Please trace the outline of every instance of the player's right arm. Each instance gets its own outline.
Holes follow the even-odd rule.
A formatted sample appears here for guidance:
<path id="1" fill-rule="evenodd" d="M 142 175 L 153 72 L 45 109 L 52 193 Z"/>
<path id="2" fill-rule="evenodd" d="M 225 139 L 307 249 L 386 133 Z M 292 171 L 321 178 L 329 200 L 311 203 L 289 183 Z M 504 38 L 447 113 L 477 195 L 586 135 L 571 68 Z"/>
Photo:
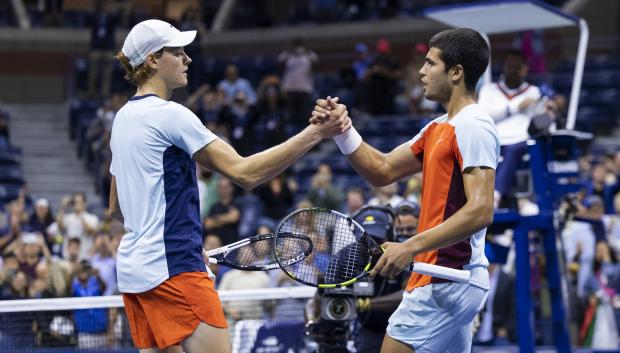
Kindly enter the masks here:
<path id="1" fill-rule="evenodd" d="M 384 153 L 378 150 L 367 143 L 362 141 L 358 148 L 347 155 L 347 158 L 354 169 L 369 182 L 374 186 L 378 187 L 388 185 L 404 177 L 420 172 L 422 169 L 422 163 L 413 153 L 409 142 L 404 143 L 388 153 Z M 318 99 L 313 114 L 312 123 L 318 123 L 323 121 L 329 116 L 332 120 L 338 113 L 337 109 L 347 109 L 342 104 L 338 104 L 332 100 L 328 100 Z M 324 109 L 330 103 L 330 110 Z"/>
<path id="2" fill-rule="evenodd" d="M 251 189 L 280 174 L 323 139 L 330 138 L 346 131 L 351 127 L 351 122 L 344 110 L 337 117 L 329 120 L 323 124 L 311 124 L 299 133 L 283 143 L 256 154 L 246 157 L 240 156 L 233 147 L 220 139 L 216 140 L 202 148 L 194 154 L 194 158 L 202 165 L 219 172 L 228 177 L 234 182 L 246 189 Z"/>
<path id="3" fill-rule="evenodd" d="M 354 169 L 362 176 L 374 186 L 378 187 L 388 185 L 407 176 L 420 172 L 422 169 L 422 163 L 412 152 L 408 141 L 404 143 L 388 153 L 383 153 L 375 148 L 363 141 L 359 148 L 353 153 L 348 155 L 347 158 Z"/>

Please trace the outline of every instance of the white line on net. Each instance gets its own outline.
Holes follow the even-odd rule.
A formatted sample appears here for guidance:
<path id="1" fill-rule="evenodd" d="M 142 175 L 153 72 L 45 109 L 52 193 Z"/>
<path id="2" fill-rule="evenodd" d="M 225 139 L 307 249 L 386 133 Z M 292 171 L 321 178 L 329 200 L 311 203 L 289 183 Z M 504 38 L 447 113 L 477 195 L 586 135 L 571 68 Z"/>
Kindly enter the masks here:
<path id="1" fill-rule="evenodd" d="M 118 295 L 113 296 L 85 297 L 56 298 L 44 299 L 8 300 L 0 300 L 0 313 L 13 312 L 23 312 L 44 311 L 67 310 L 99 308 L 114 308 L 123 306 L 122 296 Z M 316 288 L 311 287 L 300 286 L 296 287 L 270 288 L 258 289 L 236 290 L 218 291 L 221 301 L 228 302 L 254 300 L 265 300 L 299 298 L 310 298 L 314 296 Z"/>

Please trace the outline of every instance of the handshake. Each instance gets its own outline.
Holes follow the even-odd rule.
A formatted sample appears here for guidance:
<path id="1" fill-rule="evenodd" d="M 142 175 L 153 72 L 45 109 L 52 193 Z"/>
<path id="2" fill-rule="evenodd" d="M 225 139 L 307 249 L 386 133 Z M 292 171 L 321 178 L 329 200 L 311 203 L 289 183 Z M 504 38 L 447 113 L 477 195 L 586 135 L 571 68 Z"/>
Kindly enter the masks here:
<path id="1" fill-rule="evenodd" d="M 325 99 L 318 99 L 314 108 L 310 122 L 315 128 L 320 130 L 319 132 L 323 138 L 333 138 L 343 154 L 348 155 L 353 153 L 362 144 L 362 138 L 353 127 L 351 120 L 348 115 L 347 107 L 343 104 L 338 103 L 339 97 L 332 98 L 329 96 Z"/>

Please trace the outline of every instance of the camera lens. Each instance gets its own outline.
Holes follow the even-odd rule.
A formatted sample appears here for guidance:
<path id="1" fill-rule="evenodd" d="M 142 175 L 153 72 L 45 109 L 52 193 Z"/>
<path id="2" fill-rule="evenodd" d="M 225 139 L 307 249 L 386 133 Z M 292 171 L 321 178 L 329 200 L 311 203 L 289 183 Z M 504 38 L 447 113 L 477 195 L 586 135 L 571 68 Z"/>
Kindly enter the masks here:
<path id="1" fill-rule="evenodd" d="M 331 315 L 334 320 L 340 320 L 345 319 L 348 315 L 350 310 L 348 301 L 342 298 L 334 298 L 330 303 L 329 311 Z"/>

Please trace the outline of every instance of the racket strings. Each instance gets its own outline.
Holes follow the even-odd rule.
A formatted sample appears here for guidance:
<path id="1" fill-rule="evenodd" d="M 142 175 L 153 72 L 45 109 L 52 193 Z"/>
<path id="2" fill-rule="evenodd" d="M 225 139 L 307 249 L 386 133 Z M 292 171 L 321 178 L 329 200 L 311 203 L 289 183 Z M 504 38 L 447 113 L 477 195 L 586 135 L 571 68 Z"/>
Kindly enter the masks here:
<path id="1" fill-rule="evenodd" d="M 290 266 L 282 266 L 286 271 L 296 278 L 311 285 L 330 284 L 339 284 L 355 278 L 363 272 L 370 260 L 369 246 L 363 235 L 363 230 L 344 216 L 321 209 L 310 209 L 297 212 L 283 221 L 278 232 L 289 232 L 307 235 L 313 243 L 313 253 L 303 261 Z M 280 258 L 288 256 L 291 251 L 279 238 L 276 244 L 276 250 Z"/>
<path id="2" fill-rule="evenodd" d="M 274 244 L 274 237 L 265 237 L 265 238 L 251 243 L 245 246 L 230 251 L 224 254 L 225 261 L 231 264 L 235 264 L 240 267 L 261 267 L 275 263 L 276 261 L 272 251 Z"/>

